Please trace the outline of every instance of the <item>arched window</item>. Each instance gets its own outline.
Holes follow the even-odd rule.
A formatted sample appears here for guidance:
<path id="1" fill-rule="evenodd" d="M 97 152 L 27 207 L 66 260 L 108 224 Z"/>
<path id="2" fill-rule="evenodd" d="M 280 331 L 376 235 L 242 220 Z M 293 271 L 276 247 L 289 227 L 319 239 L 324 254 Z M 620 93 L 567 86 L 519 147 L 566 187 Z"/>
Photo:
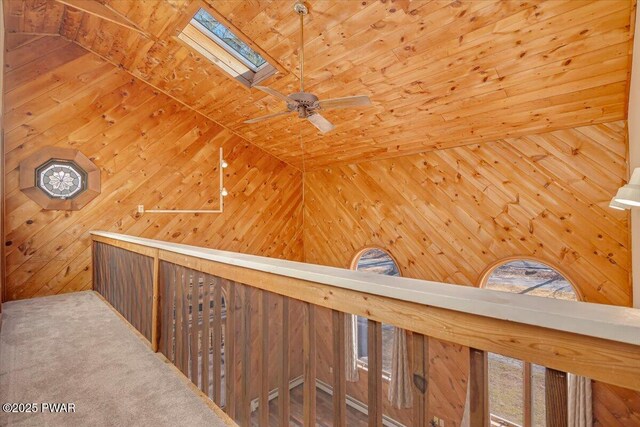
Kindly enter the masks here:
<path id="1" fill-rule="evenodd" d="M 489 410 L 491 418 L 491 425 L 500 426 L 545 426 L 545 368 L 541 366 L 497 354 L 488 353 Z M 501 262 L 486 273 L 481 284 L 486 289 L 551 298 L 571 300 L 578 300 L 578 296 L 572 284 L 556 269 L 538 261 L 523 259 Z"/>
<path id="2" fill-rule="evenodd" d="M 352 266 L 353 270 L 372 272 L 385 275 L 394 276 L 400 276 L 399 268 L 397 264 L 390 254 L 384 250 L 379 248 L 368 248 L 359 252 L 354 259 Z M 366 369 L 368 364 L 367 343 L 367 319 L 356 315 L 356 339 L 357 347 L 355 353 L 359 367 Z M 383 375 L 388 378 L 391 372 L 392 358 L 393 332 L 394 327 L 392 325 L 382 324 L 382 365 Z"/>

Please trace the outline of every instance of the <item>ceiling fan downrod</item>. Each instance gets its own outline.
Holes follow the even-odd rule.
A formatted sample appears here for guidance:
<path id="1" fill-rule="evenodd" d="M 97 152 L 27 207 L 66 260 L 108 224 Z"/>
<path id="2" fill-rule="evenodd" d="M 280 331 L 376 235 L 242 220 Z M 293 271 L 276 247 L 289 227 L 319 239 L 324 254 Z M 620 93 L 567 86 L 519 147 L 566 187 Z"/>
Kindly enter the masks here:
<path id="1" fill-rule="evenodd" d="M 304 3 L 299 1 L 294 4 L 294 11 L 299 15 L 300 19 L 300 53 L 299 57 L 300 79 L 300 92 L 304 92 L 304 18 L 308 13 L 308 9 Z"/>
<path id="2" fill-rule="evenodd" d="M 293 113 L 297 113 L 299 118 L 305 119 L 315 126 L 320 132 L 326 133 L 331 131 L 336 127 L 319 113 L 320 111 L 336 109 L 344 109 L 358 107 L 366 107 L 371 106 L 371 102 L 368 96 L 364 95 L 320 100 L 314 93 L 308 93 L 304 91 L 304 18 L 309 12 L 309 10 L 302 0 L 298 0 L 294 5 L 293 10 L 300 16 L 300 36 L 299 59 L 300 81 L 300 92 L 290 94 L 286 95 L 274 89 L 264 86 L 253 86 L 254 88 L 266 93 L 286 103 L 286 110 L 250 119 L 244 121 L 244 123 L 256 123 L 287 115 Z"/>

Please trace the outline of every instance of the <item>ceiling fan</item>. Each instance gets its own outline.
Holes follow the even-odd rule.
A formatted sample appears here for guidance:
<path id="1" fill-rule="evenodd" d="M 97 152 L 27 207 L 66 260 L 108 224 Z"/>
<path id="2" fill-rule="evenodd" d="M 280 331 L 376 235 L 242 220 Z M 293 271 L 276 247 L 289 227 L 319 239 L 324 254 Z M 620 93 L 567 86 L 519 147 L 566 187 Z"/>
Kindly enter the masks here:
<path id="1" fill-rule="evenodd" d="M 304 91 L 304 16 L 308 14 L 308 9 L 305 4 L 301 2 L 297 2 L 294 6 L 294 10 L 300 17 L 300 92 L 285 95 L 278 91 L 268 87 L 262 86 L 254 86 L 255 88 L 283 101 L 286 103 L 286 110 L 284 111 L 247 120 L 243 123 L 255 123 L 286 115 L 293 113 L 297 113 L 299 118 L 307 119 L 310 122 L 323 133 L 329 132 L 336 127 L 318 112 L 333 109 L 340 109 L 371 106 L 371 102 L 368 96 L 354 96 L 322 100 L 312 93 Z"/>

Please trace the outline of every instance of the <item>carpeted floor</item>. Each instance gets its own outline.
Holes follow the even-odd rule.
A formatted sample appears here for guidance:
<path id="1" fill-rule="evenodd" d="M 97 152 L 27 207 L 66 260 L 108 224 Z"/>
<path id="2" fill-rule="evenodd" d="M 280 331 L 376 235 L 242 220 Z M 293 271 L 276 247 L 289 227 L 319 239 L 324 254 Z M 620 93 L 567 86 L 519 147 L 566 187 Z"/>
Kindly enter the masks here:
<path id="1" fill-rule="evenodd" d="M 0 426 L 222 426 L 226 425 L 188 386 L 175 370 L 150 350 L 108 306 L 92 291 L 6 303 L 3 305 L 3 322 L 0 337 L 0 403 L 75 403 L 75 413 L 54 413 L 20 414 L 0 412 Z"/>

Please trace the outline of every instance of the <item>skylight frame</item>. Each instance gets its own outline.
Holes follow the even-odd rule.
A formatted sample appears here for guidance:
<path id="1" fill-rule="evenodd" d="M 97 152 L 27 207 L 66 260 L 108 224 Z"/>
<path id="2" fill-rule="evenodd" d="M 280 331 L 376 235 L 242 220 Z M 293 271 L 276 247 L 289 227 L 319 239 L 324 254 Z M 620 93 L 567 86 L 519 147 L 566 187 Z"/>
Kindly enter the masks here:
<path id="1" fill-rule="evenodd" d="M 270 62 L 265 58 L 257 51 L 247 43 L 242 40 L 232 29 L 227 27 L 204 8 L 200 8 L 189 22 L 209 38 L 245 65 L 252 71 L 256 73 L 263 68 Z M 196 19 L 196 15 L 201 11 L 203 11 L 213 18 L 217 23 L 230 32 L 243 44 L 262 59 L 265 62 L 258 67 L 231 46 Z"/>
<path id="2" fill-rule="evenodd" d="M 235 81 L 245 87 L 251 88 L 278 73 L 288 74 L 287 70 L 258 46 L 222 15 L 210 5 L 201 0 L 195 0 L 186 13 L 183 19 L 178 22 L 175 28 L 175 40 L 194 50 L 208 61 L 230 76 Z M 266 62 L 259 67 L 255 66 L 221 38 L 212 33 L 207 27 L 194 19 L 202 10 L 210 16 L 225 29 L 229 31 L 240 45 L 245 46 L 262 58 Z"/>

